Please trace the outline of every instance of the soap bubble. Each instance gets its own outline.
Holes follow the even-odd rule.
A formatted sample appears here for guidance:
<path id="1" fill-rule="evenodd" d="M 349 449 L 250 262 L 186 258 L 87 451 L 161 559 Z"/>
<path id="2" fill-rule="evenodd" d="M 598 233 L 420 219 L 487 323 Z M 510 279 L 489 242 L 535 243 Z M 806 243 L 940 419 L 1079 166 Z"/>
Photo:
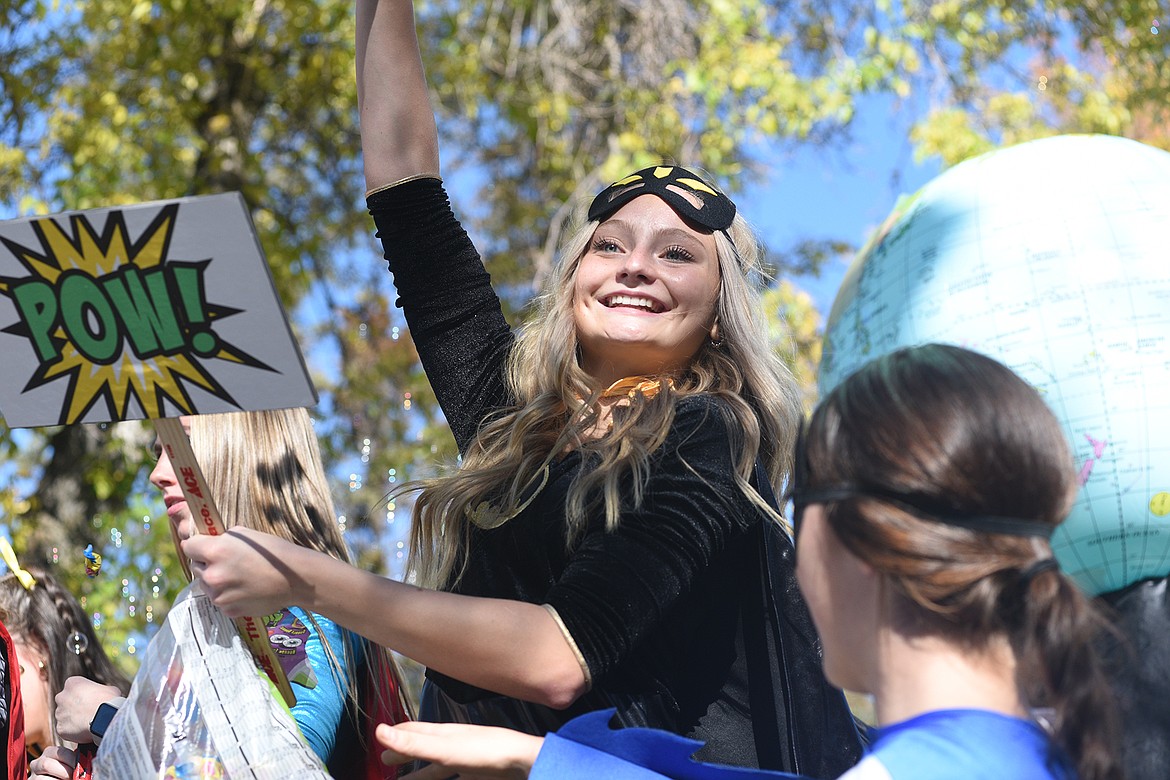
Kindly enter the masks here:
<path id="1" fill-rule="evenodd" d="M 67 649 L 76 655 L 80 655 L 88 649 L 88 639 L 83 633 L 75 631 L 70 634 L 66 640 L 66 645 Z"/>

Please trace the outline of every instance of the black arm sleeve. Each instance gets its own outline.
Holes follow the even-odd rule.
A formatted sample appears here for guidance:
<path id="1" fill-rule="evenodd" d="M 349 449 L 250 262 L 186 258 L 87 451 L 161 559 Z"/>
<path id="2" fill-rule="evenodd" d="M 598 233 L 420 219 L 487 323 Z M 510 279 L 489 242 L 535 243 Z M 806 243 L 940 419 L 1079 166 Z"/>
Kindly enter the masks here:
<path id="1" fill-rule="evenodd" d="M 733 536 L 763 516 L 735 483 L 732 444 L 728 424 L 715 400 L 699 397 L 680 402 L 670 434 L 651 462 L 652 471 L 640 510 L 623 513 L 619 527 L 612 532 L 596 529 L 587 534 L 545 600 L 557 610 L 596 680 L 625 658 L 641 637 L 658 625 Z"/>
<path id="2" fill-rule="evenodd" d="M 504 379 L 505 361 L 514 339 L 478 253 L 450 208 L 446 192 L 438 179 L 422 178 L 374 193 L 367 199 L 399 296 L 395 304 L 402 307 L 417 351 L 460 450 L 465 452 L 484 417 L 510 402 Z"/>

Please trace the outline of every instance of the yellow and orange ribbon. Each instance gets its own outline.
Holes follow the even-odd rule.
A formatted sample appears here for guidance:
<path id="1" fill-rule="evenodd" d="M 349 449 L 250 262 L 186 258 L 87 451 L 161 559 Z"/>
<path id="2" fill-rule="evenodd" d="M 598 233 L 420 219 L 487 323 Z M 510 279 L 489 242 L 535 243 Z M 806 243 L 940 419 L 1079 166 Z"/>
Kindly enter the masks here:
<path id="1" fill-rule="evenodd" d="M 664 382 L 673 389 L 673 381 L 670 377 L 660 378 L 641 376 L 630 376 L 616 381 L 600 394 L 601 399 L 625 396 L 632 400 L 636 395 L 641 394 L 648 400 L 653 399 L 660 391 Z"/>
<path id="2" fill-rule="evenodd" d="M 36 579 L 27 571 L 20 567 L 15 551 L 7 539 L 0 537 L 0 555 L 8 566 L 10 570 L 25 589 L 30 590 L 36 586 Z"/>

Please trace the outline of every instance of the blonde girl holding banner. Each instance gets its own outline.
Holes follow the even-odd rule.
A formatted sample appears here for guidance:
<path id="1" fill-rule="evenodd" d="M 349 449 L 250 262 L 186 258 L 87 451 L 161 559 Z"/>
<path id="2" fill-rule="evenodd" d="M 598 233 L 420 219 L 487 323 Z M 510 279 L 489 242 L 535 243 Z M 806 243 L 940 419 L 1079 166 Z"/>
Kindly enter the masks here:
<path id="1" fill-rule="evenodd" d="M 341 534 L 321 461 L 317 439 L 307 409 L 299 409 L 207 415 L 181 418 L 226 527 L 256 529 L 348 564 L 351 559 Z M 305 659 L 313 675 L 292 683 L 297 702 L 291 711 L 303 735 L 334 777 L 379 777 L 384 773 L 369 758 L 373 720 L 406 718 L 403 691 L 388 652 L 320 615 L 294 608 L 290 610 L 300 625 L 289 623 L 304 640 Z M 58 724 L 63 737 L 80 742 L 92 741 L 88 728 L 99 705 L 112 694 L 80 678 L 72 678 L 58 699 Z M 174 469 L 161 446 L 155 445 L 158 461 L 149 478 L 162 493 L 170 528 L 177 544 L 195 533 L 194 522 Z M 366 775 L 372 765 L 377 774 Z M 314 677 L 314 686 L 303 684 Z"/>

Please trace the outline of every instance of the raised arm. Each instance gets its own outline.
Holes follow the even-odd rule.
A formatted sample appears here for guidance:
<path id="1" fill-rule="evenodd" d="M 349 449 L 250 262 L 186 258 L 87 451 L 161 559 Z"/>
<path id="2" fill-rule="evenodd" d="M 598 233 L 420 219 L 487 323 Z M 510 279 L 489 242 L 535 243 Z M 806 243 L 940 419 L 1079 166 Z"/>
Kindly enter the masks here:
<path id="1" fill-rule="evenodd" d="M 364 167 L 367 189 L 373 190 L 413 176 L 439 174 L 437 131 L 427 89 L 417 37 L 411 0 L 358 0 L 356 12 L 356 70 Z"/>
<path id="2" fill-rule="evenodd" d="M 511 401 L 504 383 L 503 366 L 514 339 L 480 257 L 451 210 L 441 183 L 431 178 L 439 175 L 437 132 L 422 65 L 411 2 L 402 0 L 358 0 L 356 49 L 363 157 L 370 208 L 411 334 L 427 374 L 461 451 L 466 450 L 486 415 Z"/>

